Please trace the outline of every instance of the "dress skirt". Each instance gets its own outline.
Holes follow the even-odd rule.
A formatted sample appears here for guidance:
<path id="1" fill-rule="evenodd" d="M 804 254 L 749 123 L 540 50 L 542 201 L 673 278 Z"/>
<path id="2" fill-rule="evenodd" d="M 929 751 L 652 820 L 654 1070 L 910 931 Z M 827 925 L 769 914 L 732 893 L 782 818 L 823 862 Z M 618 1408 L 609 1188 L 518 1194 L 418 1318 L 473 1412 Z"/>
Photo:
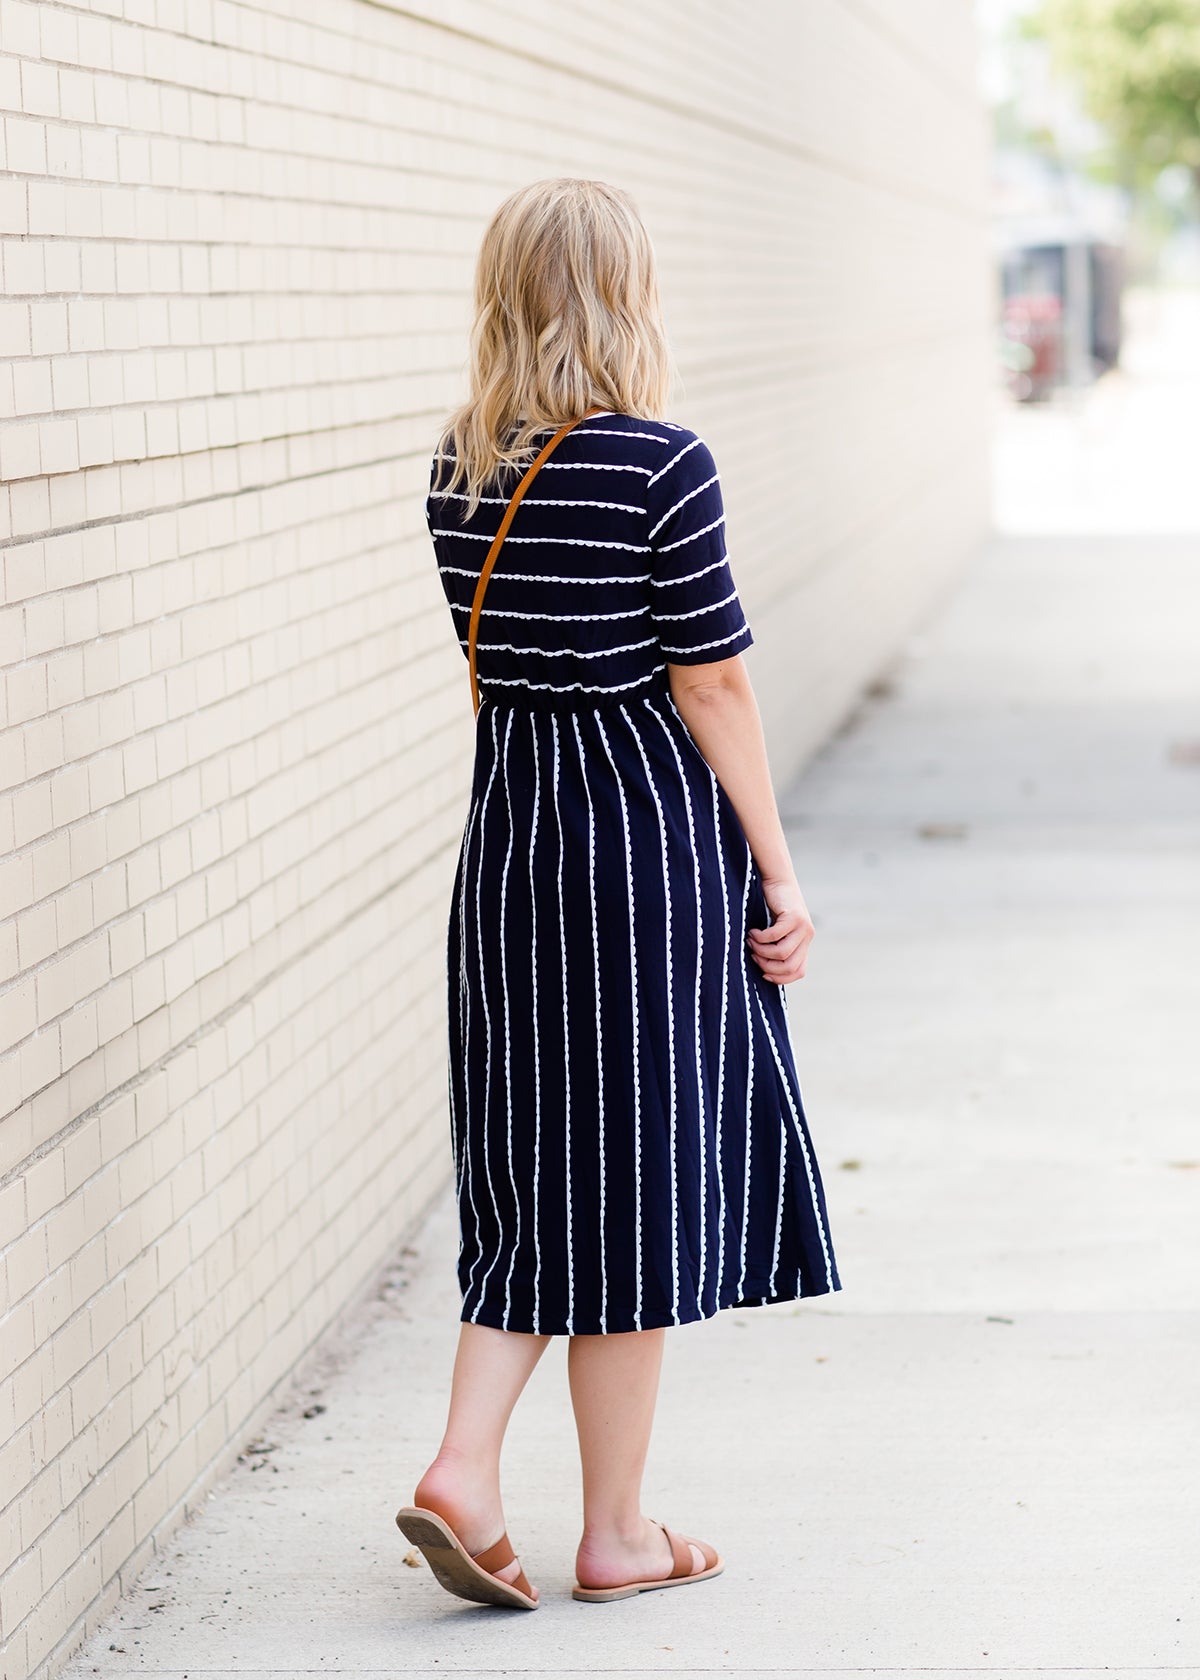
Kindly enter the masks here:
<path id="1" fill-rule="evenodd" d="M 723 1310 L 840 1290 L 820 1173 L 802 1104 L 783 989 L 763 976 L 746 948 L 747 930 L 770 923 L 759 875 L 736 812 L 678 712 L 661 672 L 631 696 L 485 691 L 478 716 L 473 780 L 453 890 L 448 931 L 449 1095 L 461 1238 L 458 1266 L 463 1320 L 516 1331 L 567 1335 L 634 1331 L 700 1320 Z"/>

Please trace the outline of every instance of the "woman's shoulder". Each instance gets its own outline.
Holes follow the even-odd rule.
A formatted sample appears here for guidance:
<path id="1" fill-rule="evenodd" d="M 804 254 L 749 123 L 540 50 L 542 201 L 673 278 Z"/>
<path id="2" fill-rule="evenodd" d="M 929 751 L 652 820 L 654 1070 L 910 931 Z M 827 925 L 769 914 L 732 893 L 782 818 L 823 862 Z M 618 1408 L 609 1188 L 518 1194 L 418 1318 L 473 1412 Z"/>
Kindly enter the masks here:
<path id="1" fill-rule="evenodd" d="M 679 422 L 663 418 L 654 418 L 603 409 L 599 414 L 589 417 L 584 424 L 590 429 L 601 429 L 619 432 L 634 438 L 643 438 L 665 447 L 674 443 L 690 441 L 698 434 Z"/>
<path id="2" fill-rule="evenodd" d="M 568 434 L 573 446 L 558 456 L 564 467 L 577 464 L 601 466 L 624 462 L 635 464 L 649 479 L 665 474 L 686 461 L 688 470 L 704 465 L 710 473 L 713 469 L 707 443 L 696 430 L 674 419 L 654 418 L 605 409 L 596 414 L 587 416 Z M 434 445 L 429 463 L 429 480 L 431 493 L 446 480 L 456 461 L 452 435 L 443 434 Z M 555 429 L 549 425 L 542 429 L 549 434 Z"/>
<path id="3" fill-rule="evenodd" d="M 707 444 L 697 431 L 679 421 L 626 414 L 607 410 L 588 419 L 578 430 L 581 436 L 611 435 L 624 440 L 624 448 L 630 459 L 637 459 L 652 476 L 665 471 L 688 455 L 695 455 L 708 460 Z M 621 443 L 610 447 L 622 448 Z"/>
<path id="4" fill-rule="evenodd" d="M 677 421 L 603 409 L 597 413 L 583 418 L 579 429 L 593 432 L 605 432 L 653 441 L 664 447 L 674 443 L 688 443 L 697 440 L 698 434 L 687 426 Z M 454 458 L 454 434 L 448 430 L 438 435 L 433 447 L 433 457 Z M 550 433 L 557 428 L 549 422 L 539 430 Z"/>

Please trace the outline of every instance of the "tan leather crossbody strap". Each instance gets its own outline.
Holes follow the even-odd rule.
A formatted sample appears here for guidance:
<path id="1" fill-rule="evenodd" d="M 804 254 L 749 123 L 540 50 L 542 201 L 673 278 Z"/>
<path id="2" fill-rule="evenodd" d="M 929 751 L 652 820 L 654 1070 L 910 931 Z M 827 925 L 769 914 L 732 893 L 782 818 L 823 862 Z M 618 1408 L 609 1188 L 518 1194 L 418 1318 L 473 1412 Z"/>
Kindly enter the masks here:
<path id="1" fill-rule="evenodd" d="M 484 593 L 495 562 L 516 510 L 530 483 L 546 459 L 564 436 L 583 420 L 604 410 L 599 407 L 591 407 L 584 415 L 565 423 L 543 447 L 524 473 L 510 500 L 486 557 L 475 589 L 468 631 L 468 653 L 471 690 L 474 710 L 477 716 L 480 704 L 476 672 L 476 646 L 479 620 Z"/>

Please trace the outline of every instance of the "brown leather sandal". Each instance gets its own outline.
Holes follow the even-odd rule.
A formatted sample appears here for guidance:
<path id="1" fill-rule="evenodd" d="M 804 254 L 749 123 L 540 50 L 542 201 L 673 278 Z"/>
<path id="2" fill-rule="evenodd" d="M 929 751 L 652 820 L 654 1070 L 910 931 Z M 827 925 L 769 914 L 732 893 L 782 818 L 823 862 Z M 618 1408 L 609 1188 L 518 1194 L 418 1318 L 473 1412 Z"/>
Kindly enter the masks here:
<path id="1" fill-rule="evenodd" d="M 655 1589 L 678 1586 L 712 1578 L 722 1572 L 725 1564 L 713 1547 L 702 1541 L 679 1535 L 661 1523 L 656 1523 L 666 1535 L 671 1548 L 673 1564 L 670 1574 L 664 1578 L 638 1581 L 605 1588 L 588 1588 L 575 1584 L 572 1594 L 573 1598 L 587 1602 L 605 1602 L 624 1598 Z M 694 1568 L 691 1552 L 692 1544 L 698 1547 L 704 1560 L 704 1567 L 698 1570 Z"/>
<path id="2" fill-rule="evenodd" d="M 494 1572 L 513 1562 L 516 1556 L 506 1533 L 491 1546 L 473 1555 L 468 1553 L 448 1523 L 433 1510 L 406 1506 L 398 1512 L 395 1520 L 401 1530 L 421 1551 L 439 1583 L 451 1593 L 473 1602 L 532 1610 L 539 1606 L 522 1569 L 512 1583 L 499 1579 Z"/>

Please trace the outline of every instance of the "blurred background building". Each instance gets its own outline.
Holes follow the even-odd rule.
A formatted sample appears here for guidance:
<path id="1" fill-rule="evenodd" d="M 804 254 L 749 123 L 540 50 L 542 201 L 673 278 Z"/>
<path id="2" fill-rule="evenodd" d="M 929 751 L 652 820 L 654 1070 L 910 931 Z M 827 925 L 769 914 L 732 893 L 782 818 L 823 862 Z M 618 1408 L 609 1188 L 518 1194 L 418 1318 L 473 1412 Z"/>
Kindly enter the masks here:
<path id="1" fill-rule="evenodd" d="M 466 805 L 472 732 L 466 673 L 435 574 L 421 505 L 435 428 L 461 394 L 474 253 L 487 216 L 514 185 L 558 172 L 606 177 L 634 191 L 659 250 L 669 326 L 684 376 L 673 413 L 706 436 L 723 471 L 732 561 L 758 644 L 749 657 L 781 782 L 829 734 L 957 576 L 987 525 L 989 420 L 997 338 L 974 18 L 962 0 L 557 5 L 314 0 L 0 0 L 4 160 L 0 311 L 0 535 L 3 539 L 0 926 L 0 1276 L 0 1612 L 9 1680 L 53 1669 L 231 1462 L 299 1361 L 378 1270 L 449 1174 L 442 969 L 446 907 Z"/>
<path id="2" fill-rule="evenodd" d="M 1193 285 L 1200 277 L 1197 207 L 1200 190 L 1200 7 L 1195 0 L 1149 0 L 1135 5 L 1116 0 L 981 0 L 984 82 L 994 114 L 993 231 L 1002 295 L 1002 357 L 1014 396 L 1037 401 L 1064 387 L 1085 387 L 1120 361 L 1123 331 L 1122 296 L 1127 283 Z"/>
<path id="3" fill-rule="evenodd" d="M 993 225 L 1003 304 L 1003 350 L 1013 394 L 1023 401 L 1044 398 L 1060 386 L 1084 386 L 1118 361 L 1121 337 L 1121 294 L 1126 275 L 1129 216 L 1127 196 L 1117 184 L 1090 178 L 1084 165 L 1099 141 L 1094 123 L 1085 116 L 1074 89 L 1053 73 L 1049 42 L 1033 27 L 1041 12 L 1019 0 L 999 0 L 992 7 L 985 59 L 996 113 L 993 164 Z"/>

